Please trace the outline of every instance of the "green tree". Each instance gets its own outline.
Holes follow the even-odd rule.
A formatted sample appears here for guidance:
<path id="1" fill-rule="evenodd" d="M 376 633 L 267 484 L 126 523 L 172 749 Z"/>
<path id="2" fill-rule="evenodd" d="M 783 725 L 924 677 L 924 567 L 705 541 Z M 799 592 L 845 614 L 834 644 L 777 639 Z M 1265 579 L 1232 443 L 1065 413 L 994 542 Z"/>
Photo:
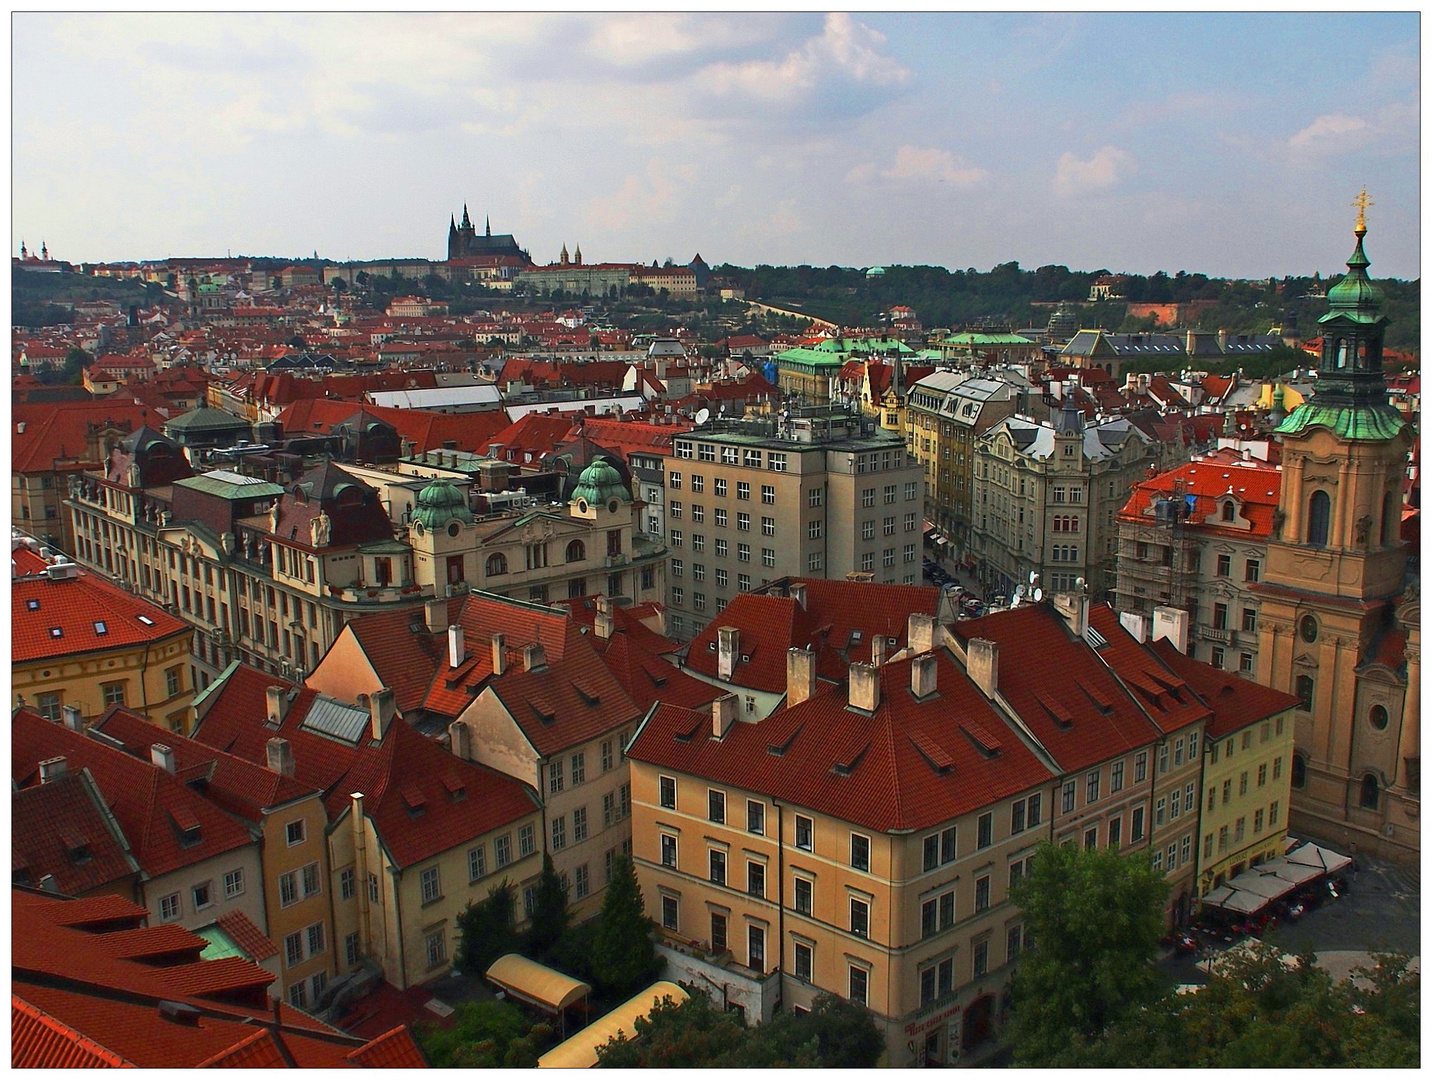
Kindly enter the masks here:
<path id="1" fill-rule="evenodd" d="M 1021 958 L 1013 980 L 1013 1011 L 1009 1029 L 1020 1066 L 1058 1066 L 1080 1041 L 1099 1038 L 1110 1024 L 1156 998 L 1159 983 L 1154 961 L 1162 926 L 1162 907 L 1169 888 L 1162 875 L 1151 868 L 1147 852 L 1124 855 L 1112 848 L 1085 849 L 1073 844 L 1056 847 L 1046 842 L 1035 852 L 1029 873 L 1011 890 L 1011 899 L 1023 914 L 1030 945 Z"/>
<path id="2" fill-rule="evenodd" d="M 501 1066 L 511 1044 L 527 1034 L 529 1025 L 520 1009 L 507 1002 L 489 1001 L 465 1001 L 455 1007 L 455 1026 L 445 1029 L 433 1024 L 419 1024 L 415 1030 L 418 1041 L 433 1067 L 497 1068 Z"/>
<path id="3" fill-rule="evenodd" d="M 523 953 L 533 959 L 542 960 L 559 941 L 568 925 L 567 894 L 562 881 L 555 871 L 550 855 L 543 853 L 543 869 L 537 883 L 530 925 L 523 939 Z"/>
<path id="4" fill-rule="evenodd" d="M 508 1047 L 502 1061 L 503 1066 L 507 1068 L 535 1068 L 541 1054 L 555 1043 L 555 1030 L 551 1024 L 544 1021 L 536 1024 L 523 1036 L 513 1041 Z"/>
<path id="5" fill-rule="evenodd" d="M 750 1060 L 739 1063 L 750 1067 L 873 1068 L 885 1050 L 884 1040 L 869 1011 L 862 1006 L 828 993 L 816 996 L 808 1013 L 781 1012 L 753 1030 L 750 1049 L 743 1056 Z"/>
<path id="6" fill-rule="evenodd" d="M 695 1068 L 711 1066 L 744 1046 L 747 1036 L 745 1027 L 735 1014 L 721 1012 L 712 1008 L 705 994 L 698 992 L 679 1004 L 668 997 L 658 1004 L 647 1017 L 637 1018 L 631 1039 L 622 1033 L 597 1050 L 598 1066 L 606 1068 Z"/>
<path id="7" fill-rule="evenodd" d="M 618 856 L 614 861 L 612 876 L 607 888 L 593 945 L 592 965 L 595 981 L 602 992 L 611 996 L 627 996 L 643 988 L 656 978 L 665 962 L 655 954 L 652 920 L 645 915 L 644 901 L 633 865 L 627 856 Z"/>
<path id="8" fill-rule="evenodd" d="M 501 956 L 518 950 L 519 939 L 514 929 L 515 887 L 505 878 L 490 889 L 486 899 L 474 905 L 470 903 L 458 919 L 459 938 L 454 960 L 458 969 L 469 974 L 483 975 L 493 962 Z"/>

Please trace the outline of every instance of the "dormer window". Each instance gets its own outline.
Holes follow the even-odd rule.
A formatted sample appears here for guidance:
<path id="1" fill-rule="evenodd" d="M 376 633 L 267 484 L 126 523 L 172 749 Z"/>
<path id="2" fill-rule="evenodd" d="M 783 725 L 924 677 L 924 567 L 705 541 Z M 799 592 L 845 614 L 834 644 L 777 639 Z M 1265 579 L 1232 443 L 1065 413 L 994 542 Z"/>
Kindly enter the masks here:
<path id="1" fill-rule="evenodd" d="M 1234 522 L 1236 515 L 1236 509 L 1233 500 L 1227 500 L 1222 505 L 1222 521 L 1227 522 Z"/>

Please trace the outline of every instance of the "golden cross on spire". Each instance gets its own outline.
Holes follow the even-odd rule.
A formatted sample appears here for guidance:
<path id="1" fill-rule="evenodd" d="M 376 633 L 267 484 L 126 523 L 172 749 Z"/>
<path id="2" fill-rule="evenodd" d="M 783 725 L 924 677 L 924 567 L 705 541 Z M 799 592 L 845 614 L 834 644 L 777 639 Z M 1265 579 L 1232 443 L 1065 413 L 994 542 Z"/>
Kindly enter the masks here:
<path id="1" fill-rule="evenodd" d="M 1368 196 L 1364 187 L 1351 205 L 1358 209 L 1358 215 L 1354 231 L 1366 232 L 1365 211 L 1368 207 L 1375 205 Z"/>

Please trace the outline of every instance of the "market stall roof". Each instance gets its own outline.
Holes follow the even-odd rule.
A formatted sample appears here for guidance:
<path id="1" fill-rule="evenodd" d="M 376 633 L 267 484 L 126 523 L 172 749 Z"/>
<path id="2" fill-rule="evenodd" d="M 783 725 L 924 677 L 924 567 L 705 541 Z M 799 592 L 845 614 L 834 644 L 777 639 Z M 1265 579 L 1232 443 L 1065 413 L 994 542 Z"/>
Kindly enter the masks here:
<path id="1" fill-rule="evenodd" d="M 1273 874 L 1280 878 L 1291 882 L 1295 885 L 1301 885 L 1319 876 L 1323 871 L 1310 865 L 1289 862 L 1285 857 L 1278 857 L 1266 861 L 1257 868 L 1260 873 Z"/>
<path id="2" fill-rule="evenodd" d="M 1291 850 L 1284 856 L 1289 863 L 1314 867 L 1321 873 L 1334 873 L 1348 867 L 1354 861 L 1349 857 L 1310 842 L 1298 848 Z"/>
<path id="3" fill-rule="evenodd" d="M 592 986 L 517 954 L 507 954 L 495 961 L 488 969 L 485 977 L 513 996 L 554 1014 L 589 994 Z"/>
<path id="4" fill-rule="evenodd" d="M 684 1001 L 690 996 L 682 987 L 670 981 L 658 981 L 540 1057 L 538 1061 L 538 1068 L 590 1068 L 597 1064 L 597 1048 L 606 1044 L 609 1039 L 624 1031 L 629 1039 L 635 1032 L 635 1019 L 646 1016 L 666 997 L 677 1003 Z"/>

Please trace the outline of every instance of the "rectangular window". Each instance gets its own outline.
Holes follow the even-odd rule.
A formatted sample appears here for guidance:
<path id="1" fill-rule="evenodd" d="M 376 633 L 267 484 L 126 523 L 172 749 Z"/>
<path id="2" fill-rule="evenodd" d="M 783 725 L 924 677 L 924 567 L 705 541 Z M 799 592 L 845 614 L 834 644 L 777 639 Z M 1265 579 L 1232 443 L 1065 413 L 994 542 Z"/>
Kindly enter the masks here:
<path id="1" fill-rule="evenodd" d="M 776 494 L 774 486 L 766 485 L 762 485 L 761 489 L 762 501 L 763 504 L 774 505 L 776 500 Z"/>
<path id="2" fill-rule="evenodd" d="M 370 904 L 378 904 L 380 895 L 380 886 L 378 876 L 374 873 L 370 872 L 367 876 L 367 881 Z"/>
<path id="3" fill-rule="evenodd" d="M 810 946 L 797 941 L 794 945 L 794 974 L 796 978 L 808 983 L 812 981 L 813 953 Z"/>
<path id="4" fill-rule="evenodd" d="M 774 567 L 776 564 L 776 553 L 774 549 L 762 548 L 762 565 L 768 567 Z"/>
<path id="5" fill-rule="evenodd" d="M 764 898 L 765 894 L 765 864 L 753 861 L 747 861 L 747 891 L 749 895 Z"/>
<path id="6" fill-rule="evenodd" d="M 207 882 L 192 888 L 192 899 L 196 911 L 204 909 L 213 904 L 211 885 Z"/>
<path id="7" fill-rule="evenodd" d="M 445 931 L 440 930 L 425 936 L 425 949 L 429 968 L 433 968 L 441 965 L 446 962 Z"/>
<path id="8" fill-rule="evenodd" d="M 1279 802 L 1275 801 L 1270 804 L 1268 817 L 1269 827 L 1276 826 L 1278 822 L 1279 808 Z"/>
<path id="9" fill-rule="evenodd" d="M 1037 793 L 1028 797 L 1027 826 L 1032 829 L 1042 823 L 1042 795 Z"/>
<path id="10" fill-rule="evenodd" d="M 588 835 L 587 812 L 585 806 L 572 810 L 572 839 L 574 843 L 579 843 L 585 840 Z"/>
<path id="11" fill-rule="evenodd" d="M 486 875 L 486 857 L 485 846 L 481 844 L 469 850 L 469 873 L 470 881 L 476 881 Z"/>
<path id="12" fill-rule="evenodd" d="M 717 476 L 714 480 L 714 494 L 718 497 L 727 497 L 727 479 Z"/>
<path id="13" fill-rule="evenodd" d="M 357 966 L 360 961 L 359 946 L 359 933 L 355 931 L 345 936 L 344 943 L 346 965 L 350 967 Z"/>
<path id="14" fill-rule="evenodd" d="M 585 752 L 579 752 L 572 755 L 570 762 L 571 780 L 573 787 L 580 785 L 585 781 Z"/>
<path id="15" fill-rule="evenodd" d="M 974 944 L 973 959 L 973 976 L 977 978 L 986 975 L 988 971 L 988 958 L 989 948 L 987 940 Z"/>
<path id="16" fill-rule="evenodd" d="M 737 481 L 736 488 L 736 497 L 740 500 L 749 500 L 751 494 L 750 483 L 745 481 Z"/>
<path id="17" fill-rule="evenodd" d="M 1165 823 L 1167 806 L 1165 798 L 1159 798 L 1156 802 L 1155 806 L 1154 823 L 1157 828 Z"/>
<path id="18" fill-rule="evenodd" d="M 496 868 L 500 869 L 508 865 L 511 861 L 511 841 L 510 836 L 502 836 L 494 839 L 494 859 Z"/>
<path id="19" fill-rule="evenodd" d="M 794 902 L 796 912 L 808 916 L 812 914 L 813 908 L 813 882 L 807 879 L 796 877 L 794 881 Z"/>
<path id="20" fill-rule="evenodd" d="M 565 847 L 567 840 L 566 822 L 565 815 L 553 817 L 551 824 L 551 845 L 554 852 L 562 851 Z"/>
<path id="21" fill-rule="evenodd" d="M 1217 555 L 1217 576 L 1222 577 L 1228 577 L 1231 573 L 1231 556 L 1226 554 Z"/>
<path id="22" fill-rule="evenodd" d="M 659 781 L 659 804 L 663 809 L 676 809 L 676 781 L 674 777 L 660 776 Z"/>
<path id="23" fill-rule="evenodd" d="M 1076 781 L 1070 780 L 1063 785 L 1062 798 L 1062 812 L 1067 813 L 1071 812 L 1075 809 L 1076 791 Z"/>
<path id="24" fill-rule="evenodd" d="M 304 841 L 306 835 L 305 822 L 302 818 L 288 823 L 285 826 L 287 845 L 291 847 L 300 844 Z"/>
<path id="25" fill-rule="evenodd" d="M 1100 774 L 1097 769 L 1088 773 L 1086 777 L 1086 803 L 1093 803 L 1097 801 L 1099 797 L 1100 781 Z"/>
<path id="26" fill-rule="evenodd" d="M 727 919 L 724 914 L 712 913 L 711 918 L 711 946 L 714 951 L 724 951 L 727 947 Z"/>
<path id="27" fill-rule="evenodd" d="M 662 865 L 675 868 L 677 864 L 677 837 L 667 834 L 661 834 L 660 840 Z"/>
<path id="28" fill-rule="evenodd" d="M 535 826 L 530 824 L 519 827 L 519 855 L 523 858 L 534 853 L 536 849 L 535 842 Z"/>
<path id="29" fill-rule="evenodd" d="M 244 870 L 240 868 L 229 872 L 224 875 L 224 891 L 226 899 L 231 899 L 245 892 L 245 885 Z"/>
<path id="30" fill-rule="evenodd" d="M 774 536 L 776 531 L 776 523 L 774 518 L 770 517 L 762 517 L 761 521 L 762 525 L 762 534 L 768 536 Z"/>
<path id="31" fill-rule="evenodd" d="M 1144 831 L 1145 807 L 1136 807 L 1132 813 L 1131 830 L 1130 843 L 1138 843 L 1144 838 Z"/>
<path id="32" fill-rule="evenodd" d="M 1170 748 L 1169 744 L 1165 742 L 1159 747 L 1159 763 L 1158 770 L 1160 775 L 1166 774 L 1169 768 Z"/>
<path id="33" fill-rule="evenodd" d="M 850 898 L 850 931 L 857 936 L 869 937 L 870 913 L 868 903 L 862 900 Z"/>
<path id="34" fill-rule="evenodd" d="M 1260 560 L 1254 559 L 1248 559 L 1245 564 L 1245 581 L 1250 582 L 1255 582 L 1259 581 L 1260 569 Z"/>
<path id="35" fill-rule="evenodd" d="M 763 801 L 747 800 L 747 832 L 759 835 L 764 835 L 765 808 Z"/>
<path id="36" fill-rule="evenodd" d="M 1116 793 L 1122 790 L 1124 785 L 1124 763 L 1122 760 L 1113 764 L 1111 771 L 1111 783 L 1110 788 L 1111 794 Z"/>
<path id="37" fill-rule="evenodd" d="M 795 819 L 794 831 L 795 839 L 795 845 L 797 849 L 809 852 L 813 851 L 813 819 L 796 814 Z"/>
<path id="38" fill-rule="evenodd" d="M 850 865 L 855 869 L 866 872 L 870 871 L 870 841 L 868 837 L 857 834 L 851 834 L 850 845 Z"/>
<path id="39" fill-rule="evenodd" d="M 304 960 L 302 931 L 298 931 L 287 935 L 284 940 L 286 965 L 291 968 Z"/>
<path id="40" fill-rule="evenodd" d="M 425 904 L 441 899 L 441 891 L 439 873 L 439 868 L 433 867 L 422 871 L 420 876 L 422 901 Z"/>
<path id="41" fill-rule="evenodd" d="M 1108 843 L 1110 847 L 1115 848 L 1120 846 L 1122 838 L 1122 817 L 1114 817 L 1109 820 L 1108 827 Z"/>
<path id="42" fill-rule="evenodd" d="M 1140 752 L 1135 759 L 1135 772 L 1134 783 L 1142 783 L 1147 779 L 1148 756 L 1148 752 Z"/>
<path id="43" fill-rule="evenodd" d="M 864 1005 L 868 1004 L 868 985 L 869 975 L 867 971 L 861 968 L 850 966 L 849 971 L 849 1000 L 857 1004 Z"/>
<path id="44" fill-rule="evenodd" d="M 179 918 L 182 913 L 182 902 L 178 892 L 160 898 L 159 905 L 161 921 L 171 921 Z"/>
<path id="45" fill-rule="evenodd" d="M 748 966 L 754 970 L 764 973 L 765 953 L 765 931 L 763 927 L 753 925 L 748 927 Z"/>
<path id="46" fill-rule="evenodd" d="M 723 851 L 709 850 L 709 880 L 714 884 L 722 886 L 726 885 L 727 877 L 727 864 L 726 855 Z"/>
<path id="47" fill-rule="evenodd" d="M 564 761 L 560 758 L 554 758 L 549 765 L 549 793 L 554 794 L 564 791 Z"/>
<path id="48" fill-rule="evenodd" d="M 982 849 L 991 845 L 993 840 L 993 830 L 992 825 L 993 813 L 985 813 L 978 818 L 977 827 L 977 849 Z"/>
<path id="49" fill-rule="evenodd" d="M 725 792 L 708 789 L 708 819 L 714 823 L 725 824 Z"/>
<path id="50" fill-rule="evenodd" d="M 975 884 L 975 908 L 977 912 L 987 910 L 990 904 L 990 878 L 987 874 L 976 879 Z"/>
<path id="51" fill-rule="evenodd" d="M 325 950 L 325 925 L 321 922 L 313 924 L 306 928 L 307 945 L 308 955 L 312 956 L 320 954 Z"/>
<path id="52" fill-rule="evenodd" d="M 298 898 L 298 876 L 297 871 L 291 871 L 278 876 L 279 894 L 281 907 L 287 907 L 297 902 Z"/>

